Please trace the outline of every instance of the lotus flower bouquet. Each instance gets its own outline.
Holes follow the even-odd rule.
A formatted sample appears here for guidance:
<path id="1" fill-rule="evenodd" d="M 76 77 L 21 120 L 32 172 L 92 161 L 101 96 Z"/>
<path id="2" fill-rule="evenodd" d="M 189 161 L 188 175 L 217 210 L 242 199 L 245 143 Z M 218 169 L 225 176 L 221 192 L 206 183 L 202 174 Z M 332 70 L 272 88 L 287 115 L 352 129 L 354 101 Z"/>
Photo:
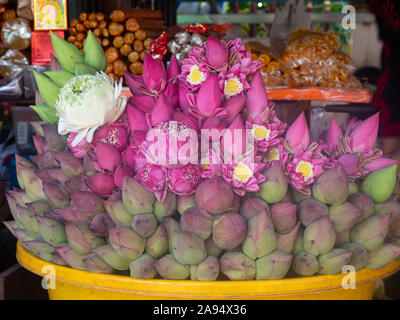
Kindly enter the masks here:
<path id="1" fill-rule="evenodd" d="M 121 83 L 115 83 L 101 72 L 106 68 L 104 54 L 96 39 L 89 33 L 82 55 L 74 46 L 52 34 L 53 47 L 62 69 L 34 75 L 45 106 L 32 106 L 43 120 L 34 124 L 37 154 L 29 161 L 17 155 L 17 172 L 20 189 L 8 191 L 7 197 L 14 221 L 4 223 L 26 248 L 43 260 L 91 272 L 128 274 L 134 278 L 190 279 L 199 281 L 269 279 L 278 279 L 288 276 L 306 276 L 341 273 L 343 265 L 353 265 L 356 270 L 381 268 L 400 256 L 400 205 L 398 199 L 397 161 L 382 157 L 382 152 L 375 148 L 378 130 L 378 114 L 364 121 L 350 120 L 341 128 L 333 120 L 326 138 L 312 142 L 304 113 L 290 126 L 277 119 L 273 103 L 269 102 L 259 71 L 259 62 L 252 60 L 239 39 L 226 43 L 210 37 L 203 47 L 195 47 L 180 66 L 174 56 L 167 67 L 146 55 L 141 77 L 126 72 L 125 78 L 133 95 L 128 99 L 121 95 Z"/>

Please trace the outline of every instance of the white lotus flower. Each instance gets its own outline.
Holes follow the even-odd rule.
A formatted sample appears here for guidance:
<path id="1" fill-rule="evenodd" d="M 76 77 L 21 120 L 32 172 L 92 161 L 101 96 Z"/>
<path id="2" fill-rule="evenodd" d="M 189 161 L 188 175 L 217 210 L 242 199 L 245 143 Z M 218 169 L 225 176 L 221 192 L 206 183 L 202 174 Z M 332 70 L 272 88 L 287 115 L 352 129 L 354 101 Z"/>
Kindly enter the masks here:
<path id="1" fill-rule="evenodd" d="M 122 89 L 122 79 L 117 83 L 114 84 L 114 80 L 103 73 L 98 73 L 95 75 L 82 75 L 72 78 L 61 90 L 56 105 L 56 109 L 59 116 L 58 133 L 64 135 L 75 131 L 77 134 L 71 145 L 75 146 L 85 138 L 90 143 L 97 128 L 105 124 L 114 122 L 121 116 L 125 109 L 128 97 L 120 96 Z"/>

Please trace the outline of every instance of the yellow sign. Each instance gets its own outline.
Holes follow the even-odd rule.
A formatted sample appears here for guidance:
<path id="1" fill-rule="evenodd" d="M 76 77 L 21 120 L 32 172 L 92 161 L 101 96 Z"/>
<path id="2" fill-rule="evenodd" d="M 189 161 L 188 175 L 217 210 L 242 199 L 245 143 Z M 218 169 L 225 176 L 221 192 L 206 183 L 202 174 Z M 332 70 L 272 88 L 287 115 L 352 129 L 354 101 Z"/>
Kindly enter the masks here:
<path id="1" fill-rule="evenodd" d="M 67 30 L 67 0 L 33 0 L 34 14 L 34 30 Z"/>

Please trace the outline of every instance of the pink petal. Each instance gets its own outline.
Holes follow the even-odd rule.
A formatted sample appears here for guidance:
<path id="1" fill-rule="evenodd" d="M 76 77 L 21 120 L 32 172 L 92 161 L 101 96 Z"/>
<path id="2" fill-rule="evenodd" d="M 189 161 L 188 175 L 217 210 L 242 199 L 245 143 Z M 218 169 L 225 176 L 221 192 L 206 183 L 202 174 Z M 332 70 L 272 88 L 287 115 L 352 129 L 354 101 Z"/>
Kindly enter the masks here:
<path id="1" fill-rule="evenodd" d="M 398 164 L 398 161 L 386 158 L 380 158 L 375 160 L 364 166 L 364 168 L 371 172 L 373 172 L 384 168 L 389 167 L 393 165 Z"/>
<path id="2" fill-rule="evenodd" d="M 268 104 L 268 100 L 266 91 L 261 75 L 258 70 L 255 74 L 253 79 L 251 83 L 251 87 L 247 93 L 247 97 L 246 108 L 248 112 L 250 118 L 254 120 L 264 111 Z"/>
<path id="3" fill-rule="evenodd" d="M 334 147 L 339 146 L 340 141 L 340 137 L 343 136 L 343 133 L 341 129 L 338 125 L 334 117 L 332 120 L 330 126 L 328 130 L 327 138 L 326 142 L 328 143 L 330 147 Z"/>
<path id="4" fill-rule="evenodd" d="M 375 145 L 378 133 L 379 125 L 379 113 L 376 114 L 367 119 L 357 126 L 353 131 L 350 136 L 352 139 L 352 152 L 365 152 L 371 150 Z"/>
<path id="5" fill-rule="evenodd" d="M 295 152 L 302 149 L 304 150 L 309 146 L 310 142 L 310 136 L 308 126 L 305 117 L 304 112 L 301 113 L 301 114 L 294 122 L 289 128 L 286 134 L 286 140 L 290 142 L 291 146 L 294 151 Z"/>

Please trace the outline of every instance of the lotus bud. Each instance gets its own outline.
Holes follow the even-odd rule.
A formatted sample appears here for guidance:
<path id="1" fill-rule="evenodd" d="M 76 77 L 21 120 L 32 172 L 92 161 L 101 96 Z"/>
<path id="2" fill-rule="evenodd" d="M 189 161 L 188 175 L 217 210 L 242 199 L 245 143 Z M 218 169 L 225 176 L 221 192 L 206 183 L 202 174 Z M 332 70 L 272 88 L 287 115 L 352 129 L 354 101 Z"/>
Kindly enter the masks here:
<path id="1" fill-rule="evenodd" d="M 177 280 L 182 280 L 187 279 L 190 275 L 190 266 L 179 263 L 173 256 L 172 254 L 168 254 L 163 257 L 155 262 L 154 265 L 157 271 L 164 279 Z"/>
<path id="2" fill-rule="evenodd" d="M 188 114 L 188 110 L 190 106 L 188 96 L 190 93 L 189 89 L 186 86 L 183 82 L 179 82 L 178 86 L 179 92 L 179 105 L 184 113 Z"/>
<path id="3" fill-rule="evenodd" d="M 319 263 L 316 257 L 315 257 L 309 253 L 302 251 L 295 256 L 293 263 L 293 268 L 296 273 L 300 275 L 305 277 L 307 276 L 311 276 L 317 273 L 320 267 Z"/>
<path id="4" fill-rule="evenodd" d="M 254 120 L 263 113 L 268 105 L 268 100 L 267 95 L 263 81 L 261 75 L 258 70 L 255 74 L 251 83 L 251 88 L 248 90 L 247 95 L 246 109 L 248 113 L 250 118 Z"/>
<path id="5" fill-rule="evenodd" d="M 327 253 L 332 250 L 335 244 L 336 238 L 334 227 L 328 216 L 324 216 L 324 217 L 311 224 L 305 229 L 303 238 L 304 244 L 304 250 L 316 256 Z"/>
<path id="6" fill-rule="evenodd" d="M 365 220 L 353 227 L 350 233 L 350 238 L 352 242 L 358 243 L 362 245 L 370 252 L 376 250 L 383 244 L 384 240 L 388 234 L 392 213 L 386 214 L 373 216 Z"/>
<path id="7" fill-rule="evenodd" d="M 235 252 L 231 251 L 233 252 L 228 252 L 223 255 L 220 259 L 220 264 L 221 272 L 225 275 L 231 280 L 253 280 L 256 275 L 256 265 L 255 261 L 251 259 L 247 256 L 241 252 Z"/>
<path id="8" fill-rule="evenodd" d="M 64 266 L 68 266 L 67 262 L 64 261 L 58 253 L 58 252 L 54 250 L 55 251 L 51 252 L 52 262 L 59 265 Z"/>
<path id="9" fill-rule="evenodd" d="M 116 186 L 114 183 L 114 177 L 111 175 L 109 175 L 101 173 L 97 173 L 87 178 L 86 183 L 87 187 L 95 194 L 102 197 L 106 197 L 110 196 L 113 192 L 115 190 Z"/>
<path id="10" fill-rule="evenodd" d="M 145 114 L 146 113 L 132 105 L 128 104 L 127 108 L 127 112 L 129 127 L 131 132 L 140 131 L 146 131 L 150 128 L 146 120 L 145 115 Z"/>
<path id="11" fill-rule="evenodd" d="M 168 80 L 176 78 L 177 75 L 180 74 L 180 67 L 177 59 L 176 56 L 172 56 L 172 57 L 168 66 L 167 71 L 167 78 Z"/>
<path id="12" fill-rule="evenodd" d="M 207 256 L 213 256 L 217 258 L 218 258 L 221 256 L 223 249 L 219 248 L 214 241 L 212 237 L 211 237 L 206 240 L 205 241 L 205 247 L 207 252 Z"/>
<path id="13" fill-rule="evenodd" d="M 350 230 L 349 230 L 339 233 L 338 232 L 336 236 L 335 247 L 343 246 L 342 245 L 347 243 L 351 241 L 350 238 Z"/>
<path id="14" fill-rule="evenodd" d="M 181 217 L 180 222 L 180 226 L 182 231 L 190 232 L 196 235 L 202 239 L 205 240 L 210 237 L 213 225 L 213 221 L 206 216 L 202 214 L 200 209 L 196 208 L 189 208 Z"/>
<path id="15" fill-rule="evenodd" d="M 104 237 L 108 236 L 109 230 L 115 227 L 115 225 L 111 219 L 107 214 L 104 213 L 96 215 L 93 219 L 89 227 L 89 230 L 96 236 L 100 237 Z"/>
<path id="16" fill-rule="evenodd" d="M 51 207 L 48 201 L 44 200 L 38 200 L 27 204 L 28 209 L 29 209 L 37 215 L 42 215 L 47 212 L 51 210 Z"/>
<path id="17" fill-rule="evenodd" d="M 40 240 L 31 240 L 33 241 L 28 241 L 22 242 L 23 246 L 30 250 L 32 252 L 41 259 L 50 262 L 52 261 L 52 257 L 51 254 L 54 250 L 54 248 L 45 242 Z"/>
<path id="18" fill-rule="evenodd" d="M 271 218 L 269 216 L 266 211 L 262 211 L 258 214 L 252 218 L 248 221 L 248 225 L 247 234 L 243 242 L 242 247 L 243 252 L 252 259 L 256 259 L 264 256 L 270 253 L 276 249 L 276 236 Z M 214 240 L 220 248 L 228 249 L 222 246 L 216 239 L 216 235 L 213 229 L 213 234 Z M 229 233 L 229 232 L 234 233 L 229 235 L 230 238 L 235 234 L 234 229 L 227 229 L 226 232 Z M 235 241 L 232 245 L 237 243 Z M 234 247 L 227 247 L 230 249 Z M 245 223 L 243 226 L 245 227 Z"/>
<path id="19" fill-rule="evenodd" d="M 128 211 L 133 215 L 141 214 L 146 213 L 153 213 L 153 204 L 155 200 L 154 194 L 146 189 L 134 178 L 128 176 L 124 176 L 122 183 L 122 200 L 124 205 Z"/>
<path id="20" fill-rule="evenodd" d="M 161 94 L 158 98 L 156 102 L 150 115 L 150 121 L 152 126 L 154 127 L 159 124 L 165 122 L 172 120 L 173 116 L 173 109 L 169 102 L 164 94 Z"/>
<path id="21" fill-rule="evenodd" d="M 36 176 L 35 171 L 33 168 L 21 167 L 20 170 L 20 177 L 23 184 L 26 192 L 31 201 L 44 200 L 46 200 L 46 196 L 43 191 L 42 180 Z"/>
<path id="22" fill-rule="evenodd" d="M 365 169 L 371 172 L 378 171 L 378 170 L 398 164 L 398 161 L 386 158 L 378 158 L 365 165 L 364 168 Z"/>
<path id="23" fill-rule="evenodd" d="M 47 199 L 54 208 L 59 209 L 67 207 L 69 204 L 70 200 L 68 191 L 64 188 L 55 184 L 43 183 L 43 191 L 46 195 Z"/>
<path id="24" fill-rule="evenodd" d="M 129 167 L 125 165 L 121 165 L 117 167 L 114 172 L 114 184 L 119 188 L 123 187 L 122 186 L 122 180 L 124 176 L 128 176 L 133 177 L 134 175 L 134 174 L 133 170 Z"/>
<path id="25" fill-rule="evenodd" d="M 342 166 L 340 165 L 336 167 L 328 170 L 323 173 L 317 180 L 314 184 L 312 189 L 313 191 L 313 196 L 318 200 L 324 203 L 332 205 L 338 205 L 346 201 L 348 193 L 348 187 L 347 178 Z"/>
<path id="26" fill-rule="evenodd" d="M 268 255 L 263 257 L 256 260 L 256 280 L 276 279 L 280 279 L 284 278 L 288 271 L 290 267 L 293 257 L 292 255 L 280 250 L 276 250 Z"/>
<path id="27" fill-rule="evenodd" d="M 172 240 L 172 253 L 175 259 L 179 262 L 183 264 L 191 264 L 189 265 L 197 264 L 204 260 L 207 255 L 203 240 L 196 235 L 189 232 L 184 231 L 175 236 Z"/>
<path id="28" fill-rule="evenodd" d="M 67 146 L 67 136 L 62 135 L 58 134 L 58 130 L 56 125 L 44 124 L 42 128 L 44 135 L 45 142 L 48 150 L 56 152 L 60 152 L 65 151 L 65 150 Z"/>
<path id="29" fill-rule="evenodd" d="M 392 194 L 394 189 L 396 185 L 396 178 L 397 164 L 377 171 L 370 173 L 367 177 L 362 183 L 361 188 L 363 193 L 367 194 L 369 196 L 377 203 L 382 203 L 388 200 Z"/>
<path id="30" fill-rule="evenodd" d="M 73 206 L 74 206 L 84 213 L 90 214 L 93 215 L 104 212 L 105 210 L 102 198 L 90 192 L 84 191 L 82 191 L 78 193 L 71 194 L 71 201 Z"/>
<path id="31" fill-rule="evenodd" d="M 17 208 L 17 203 L 14 198 L 9 194 L 11 193 L 6 193 L 6 196 L 10 210 L 11 213 L 16 223 L 20 226 L 22 226 L 22 217 L 21 217 L 18 209 Z"/>
<path id="32" fill-rule="evenodd" d="M 374 204 L 373 200 L 365 194 L 361 193 L 357 193 L 352 195 L 348 198 L 348 202 L 359 209 L 360 210 L 362 214 L 359 218 L 357 222 L 358 223 L 368 218 L 374 214 L 375 205 Z"/>
<path id="33" fill-rule="evenodd" d="M 240 245 L 244 240 L 246 236 L 246 222 L 244 218 L 240 215 L 236 213 L 227 213 L 214 220 L 213 224 L 212 235 L 213 239 L 217 246 L 223 249 L 232 249 Z M 266 220 L 268 218 L 265 218 L 266 214 L 264 214 L 264 219 Z M 265 229 L 267 222 L 265 221 Z M 257 230 L 252 231 L 257 233 Z M 262 217 L 257 219 L 263 219 Z"/>
<path id="34" fill-rule="evenodd" d="M 298 232 L 301 224 L 300 220 L 289 233 L 284 234 L 280 233 L 276 233 L 276 249 L 289 253 L 292 253 L 297 237 Z"/>
<path id="35" fill-rule="evenodd" d="M 11 233 L 12 234 L 19 240 L 23 242 L 27 241 L 31 241 L 37 239 L 37 237 L 35 236 L 33 236 L 25 230 L 20 227 L 15 221 L 3 221 L 3 223 Z"/>
<path id="36" fill-rule="evenodd" d="M 302 226 L 301 225 L 298 231 L 296 239 L 292 252 L 295 255 L 299 254 L 300 252 L 304 251 L 304 243 L 303 239 L 304 235 L 304 227 Z"/>
<path id="37" fill-rule="evenodd" d="M 129 261 L 135 260 L 138 257 L 144 252 L 146 241 L 145 239 L 141 237 L 131 229 L 127 227 L 117 227 L 109 230 L 109 235 L 110 243 L 114 249 L 123 257 Z"/>
<path id="38" fill-rule="evenodd" d="M 288 233 L 295 227 L 297 218 L 297 206 L 296 204 L 281 202 L 282 203 L 275 204 L 271 206 L 271 217 L 276 231 L 283 234 Z"/>
<path id="39" fill-rule="evenodd" d="M 38 172 L 42 172 L 45 177 L 46 175 L 49 179 L 48 182 L 51 183 L 57 183 L 63 185 L 67 184 L 68 182 L 72 180 L 72 178 L 68 177 L 61 168 L 47 168 L 49 169 L 39 170 L 37 172 L 37 176 L 45 182 L 45 178 L 42 178 L 42 175 Z"/>
<path id="40" fill-rule="evenodd" d="M 321 202 L 317 200 L 310 198 L 312 199 L 306 199 L 300 202 L 299 207 L 299 217 L 304 227 L 307 227 L 314 222 L 325 216 L 329 215 L 329 210 L 328 206 Z"/>
<path id="41" fill-rule="evenodd" d="M 234 199 L 234 195 L 231 187 L 226 182 L 219 178 L 211 178 L 203 181 L 198 187 L 196 191 L 196 201 L 199 208 L 205 210 L 211 214 L 220 214 L 225 212 L 231 209 L 233 205 Z"/>
<path id="42" fill-rule="evenodd" d="M 63 224 L 57 221 L 41 216 L 36 216 L 37 224 L 38 224 L 39 232 L 42 238 L 48 243 L 53 246 L 58 246 L 66 243 L 67 241 L 65 228 Z"/>
<path id="43" fill-rule="evenodd" d="M 351 251 L 353 253 L 349 262 L 349 266 L 350 265 L 354 267 L 356 271 L 362 270 L 366 265 L 368 260 L 369 255 L 367 251 L 362 245 L 356 243 L 352 243 L 350 242 L 341 246 L 341 248 Z"/>
<path id="44" fill-rule="evenodd" d="M 128 120 L 130 124 L 129 118 L 130 106 L 135 107 L 139 110 L 144 113 L 148 113 L 151 112 L 156 101 L 153 97 L 145 95 L 142 96 L 134 95 L 129 98 L 127 105 Z M 131 130 L 133 129 L 130 126 Z"/>
<path id="45" fill-rule="evenodd" d="M 222 106 L 221 108 L 225 110 L 228 115 L 225 119 L 225 122 L 228 127 L 232 122 L 241 112 L 245 106 L 247 100 L 247 96 L 243 95 L 237 95 L 231 97 L 227 100 L 225 102 Z"/>
<path id="46" fill-rule="evenodd" d="M 36 238 L 39 234 L 39 228 L 36 215 L 29 210 L 28 208 L 24 208 L 17 205 L 17 209 L 19 213 L 19 217 L 21 218 L 21 222 L 25 230 L 32 236 Z"/>
<path id="47" fill-rule="evenodd" d="M 18 183 L 21 189 L 24 189 L 24 185 L 23 183 L 21 174 L 22 174 L 21 170 L 24 168 L 31 168 L 36 169 L 36 168 L 35 164 L 24 158 L 16 154 L 15 155 L 16 163 L 16 167 Z"/>
<path id="48" fill-rule="evenodd" d="M 172 109 L 173 110 L 175 110 L 179 103 L 179 90 L 177 86 L 174 86 L 176 85 L 172 83 L 168 83 L 164 92 L 165 97 Z"/>
<path id="49" fill-rule="evenodd" d="M 353 182 L 349 182 L 351 183 L 348 183 L 348 195 L 349 197 L 355 194 L 359 193 L 359 188 L 357 184 L 358 183 Z"/>
<path id="50" fill-rule="evenodd" d="M 359 156 L 351 154 L 346 154 L 344 155 L 343 155 L 337 159 L 340 165 L 343 167 L 344 171 L 348 176 L 357 175 L 358 172 L 360 167 L 360 160 Z"/>
<path id="51" fill-rule="evenodd" d="M 245 126 L 241 115 L 239 114 L 232 122 L 224 133 L 222 137 L 221 143 L 223 147 L 224 154 L 228 157 L 230 155 L 237 159 L 245 154 L 247 145 L 247 135 Z"/>
<path id="52" fill-rule="evenodd" d="M 143 255 L 133 261 L 129 264 L 130 274 L 131 278 L 142 279 L 151 279 L 157 276 L 157 271 L 154 265 L 156 261 L 155 259 L 147 254 L 143 254 Z"/>
<path id="53" fill-rule="evenodd" d="M 166 229 L 165 229 L 164 225 L 159 225 L 154 233 L 147 239 L 146 243 L 145 252 L 152 257 L 156 259 L 160 258 L 163 256 L 168 252 L 169 246 L 168 238 Z"/>
<path id="54" fill-rule="evenodd" d="M 113 222 L 114 222 L 117 227 L 123 226 L 130 227 L 133 219 L 133 216 L 128 212 L 122 202 L 123 201 L 117 200 L 109 200 L 104 202 L 104 205 Z"/>
<path id="55" fill-rule="evenodd" d="M 114 269 L 106 263 L 95 253 L 89 253 L 83 260 L 85 267 L 85 269 L 90 272 L 108 274 L 114 273 Z"/>
<path id="56" fill-rule="evenodd" d="M 120 153 L 117 148 L 109 144 L 100 142 L 97 145 L 95 150 L 96 154 L 97 160 L 101 168 L 108 171 L 113 172 L 115 167 L 121 162 L 121 157 Z"/>
<path id="57" fill-rule="evenodd" d="M 303 111 L 301 114 L 293 123 L 288 129 L 286 135 L 286 139 L 290 144 L 293 151 L 296 152 L 300 150 L 306 150 L 310 143 L 310 137 L 309 130 L 305 116 Z"/>
<path id="58" fill-rule="evenodd" d="M 188 209 L 197 206 L 196 199 L 195 195 L 189 195 L 187 196 L 178 196 L 177 201 L 177 211 L 182 215 Z"/>
<path id="59" fill-rule="evenodd" d="M 241 197 L 239 195 L 235 194 L 234 193 L 234 198 L 232 210 L 230 210 L 234 212 L 238 212 L 240 211 L 241 203 Z"/>
<path id="60" fill-rule="evenodd" d="M 326 142 L 327 142 L 331 149 L 339 147 L 340 143 L 340 138 L 344 136 L 344 135 L 341 129 L 337 123 L 335 118 L 332 118 L 332 120 L 330 126 L 328 130 Z"/>
<path id="61" fill-rule="evenodd" d="M 319 260 L 320 267 L 318 272 L 323 275 L 334 275 L 342 273 L 342 268 L 346 265 L 348 265 L 351 258 L 353 254 L 352 251 L 344 249 L 333 249 L 327 253 L 323 254 L 318 257 L 318 262 Z"/>
<path id="62" fill-rule="evenodd" d="M 368 260 L 366 266 L 368 269 L 375 270 L 380 269 L 391 263 L 393 261 L 399 257 L 400 253 L 400 247 L 396 245 L 388 243 L 385 243 L 377 249 L 371 252 L 369 252 L 368 256 Z"/>
<path id="63" fill-rule="evenodd" d="M 27 193 L 23 191 L 19 190 L 9 190 L 8 193 L 15 201 L 16 203 L 17 204 L 22 207 L 26 207 L 27 205 L 25 204 L 32 202 L 33 202 L 29 197 Z"/>
<path id="64" fill-rule="evenodd" d="M 114 269 L 121 271 L 124 271 L 129 269 L 129 261 L 124 258 L 115 251 L 111 245 L 107 244 L 107 245 L 100 246 L 92 250 L 96 253 L 110 266 Z"/>
<path id="65" fill-rule="evenodd" d="M 86 255 L 75 252 L 70 246 L 71 245 L 64 245 L 62 246 L 56 247 L 55 249 L 57 252 L 66 263 L 74 269 L 85 270 L 85 265 L 83 261 Z"/>
<path id="66" fill-rule="evenodd" d="M 78 253 L 85 255 L 89 254 L 93 249 L 99 246 L 104 245 L 104 241 L 103 239 L 92 234 L 89 228 L 89 223 L 66 223 L 65 226 L 66 235 L 68 240 L 68 243 L 73 250 Z"/>
<path id="67" fill-rule="evenodd" d="M 298 204 L 307 199 L 311 199 L 312 197 L 308 195 L 302 193 L 293 188 L 292 190 L 291 188 L 291 193 L 294 203 Z"/>
<path id="68" fill-rule="evenodd" d="M 190 276 L 191 280 L 202 281 L 214 281 L 218 278 L 219 272 L 219 263 L 217 258 L 212 256 L 210 256 L 197 265 L 192 265 L 190 268 Z"/>
<path id="69" fill-rule="evenodd" d="M 164 202 L 162 202 L 156 201 L 154 205 L 154 213 L 156 217 L 159 222 L 162 222 L 163 218 L 168 216 L 172 216 L 175 213 L 177 205 L 177 195 L 171 192 L 167 192 L 166 198 L 165 198 Z"/>
<path id="70" fill-rule="evenodd" d="M 151 90 L 155 90 L 159 86 L 162 81 L 166 82 L 167 78 L 167 73 L 163 64 L 164 63 L 154 60 L 150 55 L 146 54 L 145 55 L 143 66 L 143 81 L 147 88 Z"/>
<path id="71" fill-rule="evenodd" d="M 198 113 L 201 117 L 206 118 L 211 117 L 220 106 L 222 97 L 221 92 L 219 85 L 217 76 L 215 74 L 211 74 L 200 86 L 200 88 L 196 97 L 196 104 L 195 108 L 194 113 Z"/>
<path id="72" fill-rule="evenodd" d="M 81 212 L 80 209 L 79 209 L 74 206 L 70 206 L 65 208 L 57 210 L 57 214 L 64 220 L 68 222 L 89 222 L 91 218 L 91 216 L 86 213 Z"/>
<path id="73" fill-rule="evenodd" d="M 329 217 L 334 226 L 336 232 L 339 233 L 350 230 L 352 228 L 362 215 L 362 212 L 358 208 L 347 202 L 339 205 L 329 207 Z"/>
<path id="74" fill-rule="evenodd" d="M 400 238 L 400 203 L 396 201 L 390 201 L 382 204 L 379 204 L 375 205 L 375 212 L 378 216 L 379 215 L 390 213 L 392 214 L 392 216 L 389 229 L 389 233 L 392 237 L 396 238 Z"/>
<path id="75" fill-rule="evenodd" d="M 280 202 L 285 196 L 287 192 L 288 188 L 287 180 L 282 168 L 279 163 L 275 163 L 270 167 L 262 173 L 266 177 L 266 181 L 260 185 L 260 190 L 258 193 L 261 198 L 268 203 L 272 204 Z"/>
<path id="76" fill-rule="evenodd" d="M 177 221 L 170 217 L 165 217 L 167 218 L 164 218 L 162 223 L 165 228 L 165 230 L 167 233 L 169 245 L 169 252 L 172 252 L 173 248 L 173 239 L 178 236 L 181 231 L 179 223 Z"/>
<path id="77" fill-rule="evenodd" d="M 228 50 L 226 46 L 226 44 L 222 43 L 217 39 L 211 36 L 207 39 L 207 40 L 204 46 L 205 46 L 205 53 L 207 61 L 207 62 L 211 67 L 212 68 L 218 70 L 222 68 L 226 68 L 226 66 L 228 62 Z"/>
<path id="78" fill-rule="evenodd" d="M 372 150 L 376 142 L 378 133 L 379 123 L 379 113 L 376 114 L 367 119 L 359 124 L 352 132 L 350 136 L 352 139 L 352 151 L 355 153 L 361 152 L 359 153 L 366 152 Z"/>
<path id="79" fill-rule="evenodd" d="M 151 214 L 144 214 L 136 215 L 133 217 L 132 224 L 132 229 L 140 236 L 144 238 L 149 238 L 156 230 L 157 226 L 157 222 L 156 218 L 153 214 L 149 213 Z"/>
<path id="80" fill-rule="evenodd" d="M 266 211 L 269 216 L 270 216 L 270 211 L 267 203 L 262 200 L 258 198 L 247 198 L 242 204 L 240 210 L 240 214 L 248 221 L 252 218 L 259 214 L 261 212 Z"/>

